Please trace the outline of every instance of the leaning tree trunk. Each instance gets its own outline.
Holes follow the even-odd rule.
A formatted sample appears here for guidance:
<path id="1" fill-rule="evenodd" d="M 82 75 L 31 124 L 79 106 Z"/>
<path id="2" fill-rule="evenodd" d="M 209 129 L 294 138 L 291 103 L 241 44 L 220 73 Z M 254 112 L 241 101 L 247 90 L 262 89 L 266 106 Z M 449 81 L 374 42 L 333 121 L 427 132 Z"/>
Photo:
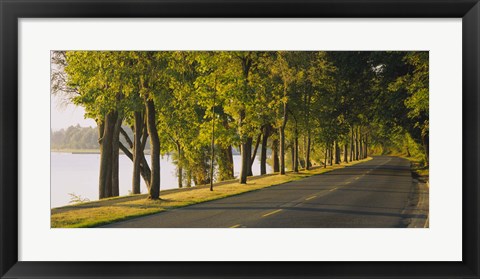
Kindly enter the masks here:
<path id="1" fill-rule="evenodd" d="M 148 195 L 148 199 L 159 199 L 160 193 L 160 142 L 158 133 L 156 125 L 156 116 L 154 102 L 153 100 L 146 100 L 147 126 L 150 137 L 151 161 L 151 174 L 150 187 Z"/>
<path id="2" fill-rule="evenodd" d="M 116 122 L 114 128 L 112 144 L 112 189 L 111 196 L 115 196 L 113 197 L 119 196 L 119 146 L 120 130 L 122 122 L 122 118 L 117 113 L 117 117 Z"/>

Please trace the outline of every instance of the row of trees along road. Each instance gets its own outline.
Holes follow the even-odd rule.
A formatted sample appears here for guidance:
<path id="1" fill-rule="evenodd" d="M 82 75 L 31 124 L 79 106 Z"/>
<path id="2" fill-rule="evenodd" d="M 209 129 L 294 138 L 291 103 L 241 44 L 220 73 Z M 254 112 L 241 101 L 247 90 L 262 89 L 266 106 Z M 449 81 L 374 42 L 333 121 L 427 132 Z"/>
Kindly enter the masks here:
<path id="1" fill-rule="evenodd" d="M 99 185 L 99 198 L 118 196 L 118 158 L 120 149 L 133 161 L 132 193 L 140 193 L 140 178 L 145 181 L 150 199 L 158 199 L 160 192 L 160 155 L 172 152 L 177 167 L 178 187 L 211 183 L 234 178 L 232 148 L 239 148 L 241 155 L 240 183 L 245 184 L 252 173 L 252 165 L 259 151 L 261 174 L 266 174 L 267 148 L 271 151 L 271 162 L 274 171 L 284 175 L 290 161 L 292 170 L 309 169 L 313 163 L 326 165 L 362 159 L 373 152 L 382 153 L 397 151 L 420 154 L 428 165 L 428 57 L 428 52 L 385 52 L 231 51 L 54 51 L 52 55 L 52 93 L 85 108 L 85 117 L 94 119 L 98 125 L 98 138 L 101 154 Z M 148 140 L 150 144 L 151 161 L 147 162 L 143 151 Z M 124 126 L 131 127 L 133 138 L 125 131 Z M 125 145 L 119 138 L 125 136 Z"/>

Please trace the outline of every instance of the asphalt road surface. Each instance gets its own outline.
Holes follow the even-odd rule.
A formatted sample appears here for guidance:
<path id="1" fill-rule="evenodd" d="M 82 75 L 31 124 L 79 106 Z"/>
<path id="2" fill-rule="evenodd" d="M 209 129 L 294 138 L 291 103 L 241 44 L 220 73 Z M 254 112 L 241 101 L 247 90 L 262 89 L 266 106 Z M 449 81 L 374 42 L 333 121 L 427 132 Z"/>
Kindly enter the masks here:
<path id="1" fill-rule="evenodd" d="M 403 158 L 383 156 L 377 156 L 372 160 L 356 165 L 300 180 L 231 197 L 190 206 L 109 225 L 105 227 L 142 228 L 391 228 L 407 226 L 411 218 L 425 218 L 426 216 L 413 215 L 404 210 L 409 202 L 413 185 L 409 161 Z"/>

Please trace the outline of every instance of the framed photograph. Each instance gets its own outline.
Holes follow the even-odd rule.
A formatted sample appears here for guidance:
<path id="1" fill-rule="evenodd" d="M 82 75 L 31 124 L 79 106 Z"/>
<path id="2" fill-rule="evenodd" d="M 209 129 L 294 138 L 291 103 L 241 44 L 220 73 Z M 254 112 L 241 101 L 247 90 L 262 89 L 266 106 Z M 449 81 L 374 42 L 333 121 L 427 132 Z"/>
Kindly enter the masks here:
<path id="1" fill-rule="evenodd" d="M 109 277 L 154 278 L 307 278 L 372 278 L 479 278 L 479 193 L 478 189 L 479 49 L 480 7 L 478 1 L 285 1 L 142 1 L 0 1 L 1 30 L 0 159 L 1 196 L 0 243 L 0 278 L 98 278 Z"/>

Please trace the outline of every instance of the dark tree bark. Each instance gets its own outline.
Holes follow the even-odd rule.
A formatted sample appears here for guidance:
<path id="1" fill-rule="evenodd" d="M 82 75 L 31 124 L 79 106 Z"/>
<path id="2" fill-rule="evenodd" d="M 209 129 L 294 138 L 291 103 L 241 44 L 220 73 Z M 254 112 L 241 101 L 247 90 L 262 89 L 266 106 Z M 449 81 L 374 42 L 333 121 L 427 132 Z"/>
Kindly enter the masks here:
<path id="1" fill-rule="evenodd" d="M 141 166 L 141 157 L 143 157 L 143 150 L 141 147 L 141 140 L 143 129 L 143 118 L 141 112 L 134 112 L 134 131 L 133 154 L 133 164 L 132 187 L 132 194 L 140 194 L 141 190 L 140 177 L 141 169 L 140 164 Z"/>
<path id="2" fill-rule="evenodd" d="M 240 184 L 246 184 L 247 180 L 247 175 L 248 177 L 250 167 L 251 145 L 251 137 L 246 138 L 248 139 L 244 139 L 241 145 L 241 151 L 242 163 L 240 173 Z M 253 61 L 248 57 L 242 57 L 241 59 L 243 75 L 243 93 L 247 96 L 249 92 L 248 78 L 251 66 Z M 241 128 L 243 124 L 245 117 L 245 108 L 240 109 L 239 127 Z"/>
<path id="3" fill-rule="evenodd" d="M 150 187 L 148 195 L 148 199 L 159 199 L 160 191 L 160 142 L 158 133 L 156 125 L 156 114 L 155 110 L 154 101 L 150 99 L 145 98 L 146 105 L 147 121 L 147 127 L 150 138 L 151 162 L 151 174 Z"/>
<path id="4" fill-rule="evenodd" d="M 262 144 L 260 160 L 260 174 L 262 175 L 266 174 L 266 168 L 267 152 L 267 148 L 269 133 L 270 128 L 269 125 L 264 125 L 262 131 L 263 132 L 262 139 Z"/>
<path id="5" fill-rule="evenodd" d="M 334 146 L 335 160 L 335 164 L 340 164 L 340 151 L 338 143 L 338 141 L 334 141 Z"/>
<path id="6" fill-rule="evenodd" d="M 174 144 L 176 144 L 178 156 L 177 173 L 178 184 L 178 188 L 183 188 L 183 169 L 182 164 L 183 164 L 182 160 L 183 152 L 182 154 L 182 149 L 180 144 L 178 141 Z"/>
<path id="7" fill-rule="evenodd" d="M 359 136 L 358 129 L 356 129 L 355 134 L 355 160 L 359 161 Z"/>
<path id="8" fill-rule="evenodd" d="M 278 173 L 280 169 L 279 162 L 279 155 L 278 153 L 279 143 L 278 139 L 276 139 L 272 141 L 272 148 L 273 166 L 273 170 L 276 174 L 277 171 Z"/>
<path id="9" fill-rule="evenodd" d="M 307 170 L 309 170 L 311 167 L 310 155 L 311 147 L 311 138 L 310 131 L 308 131 L 307 142 L 306 152 L 306 156 L 305 161 L 306 159 L 305 165 Z"/>
<path id="10" fill-rule="evenodd" d="M 348 163 L 348 143 L 345 143 L 344 146 L 344 162 L 347 163 Z"/>
<path id="11" fill-rule="evenodd" d="M 97 120 L 98 136 L 98 140 L 100 152 L 100 168 L 99 185 L 99 199 L 101 199 L 105 197 L 105 185 L 104 187 L 105 182 L 103 181 L 102 183 L 102 176 L 103 178 L 102 172 L 106 171 L 104 169 L 105 165 L 104 165 L 102 160 L 104 152 L 103 143 L 104 138 L 105 120 Z"/>
<path id="12" fill-rule="evenodd" d="M 293 166 L 294 166 L 293 170 L 294 172 L 298 172 L 299 170 L 299 153 L 298 132 L 296 131 L 295 130 L 294 148 L 294 162 Z"/>
<path id="13" fill-rule="evenodd" d="M 364 158 L 363 150 L 364 152 L 363 147 L 363 139 L 362 134 L 360 129 L 359 132 L 359 154 L 360 152 L 359 156 L 361 160 L 362 159 Z"/>
<path id="14" fill-rule="evenodd" d="M 328 152 L 328 148 L 326 145 L 324 155 L 324 168 L 326 168 L 327 164 Z"/>
<path id="15" fill-rule="evenodd" d="M 354 142 L 354 129 L 352 125 L 351 132 L 351 139 L 350 156 L 350 161 L 354 161 L 355 160 L 354 153 L 354 148 L 355 150 L 354 145 L 355 147 Z"/>
<path id="16" fill-rule="evenodd" d="M 280 174 L 283 175 L 285 174 L 285 167 L 286 169 L 285 162 L 285 127 L 287 123 L 288 119 L 287 109 L 287 105 L 288 104 L 284 103 L 283 110 L 283 121 L 281 127 L 279 128 L 280 142 Z"/>
<path id="17" fill-rule="evenodd" d="M 123 119 L 117 113 L 117 117 L 116 122 L 114 127 L 112 145 L 112 189 L 111 196 L 115 196 L 113 197 L 119 196 L 119 146 L 120 130 Z"/>
<path id="18" fill-rule="evenodd" d="M 333 166 L 333 161 L 334 163 L 333 159 L 334 153 L 333 155 L 334 151 L 333 149 L 334 147 L 333 143 L 330 143 L 329 150 L 329 162 L 330 166 Z"/>
<path id="19" fill-rule="evenodd" d="M 246 184 L 247 180 L 248 172 L 250 168 L 250 158 L 251 154 L 252 138 L 248 136 L 244 143 L 241 144 L 241 156 L 242 164 L 240 174 L 240 183 L 242 184 Z"/>
<path id="20" fill-rule="evenodd" d="M 293 142 L 292 143 L 291 145 L 290 143 L 291 157 L 291 171 L 294 171 L 295 165 L 295 146 Z"/>
<path id="21" fill-rule="evenodd" d="M 117 118 L 116 112 L 108 112 L 105 118 L 104 129 L 102 136 L 100 140 L 100 164 L 99 187 L 99 198 L 101 199 L 106 198 L 111 196 L 112 192 L 112 178 L 112 149 L 113 151 L 112 143 L 115 123 Z"/>

